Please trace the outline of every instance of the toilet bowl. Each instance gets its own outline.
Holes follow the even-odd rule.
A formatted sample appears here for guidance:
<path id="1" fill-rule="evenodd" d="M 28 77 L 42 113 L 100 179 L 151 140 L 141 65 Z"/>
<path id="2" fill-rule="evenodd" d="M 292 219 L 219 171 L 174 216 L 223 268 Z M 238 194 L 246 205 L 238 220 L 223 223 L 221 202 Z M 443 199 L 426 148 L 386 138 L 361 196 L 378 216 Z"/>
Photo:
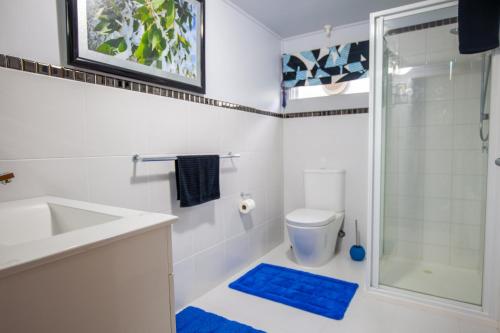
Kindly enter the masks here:
<path id="1" fill-rule="evenodd" d="M 344 219 L 345 170 L 304 170 L 304 186 L 306 207 L 297 209 L 286 215 L 286 225 L 293 252 L 298 263 L 302 265 L 311 267 L 323 265 L 333 257 L 340 229 Z"/>
<path id="2" fill-rule="evenodd" d="M 287 215 L 286 220 L 287 228 L 290 240 L 292 244 L 295 257 L 298 263 L 305 266 L 320 266 L 329 261 L 332 257 L 334 253 L 338 235 L 344 218 L 344 214 L 326 210 L 298 209 Z"/>

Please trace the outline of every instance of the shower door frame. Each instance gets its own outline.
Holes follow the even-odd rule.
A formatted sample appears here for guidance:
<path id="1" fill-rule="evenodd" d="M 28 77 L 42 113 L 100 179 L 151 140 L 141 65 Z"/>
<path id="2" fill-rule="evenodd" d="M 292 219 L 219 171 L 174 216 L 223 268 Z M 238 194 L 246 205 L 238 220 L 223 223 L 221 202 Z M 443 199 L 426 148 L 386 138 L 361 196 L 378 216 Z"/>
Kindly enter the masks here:
<path id="1" fill-rule="evenodd" d="M 496 204 L 500 199 L 500 189 L 496 189 L 495 185 L 500 183 L 499 168 L 495 167 L 493 154 L 500 151 L 500 115 L 496 115 L 493 109 L 500 105 L 500 97 L 496 98 L 491 93 L 490 120 L 490 133 L 488 163 L 485 238 L 483 274 L 482 305 L 480 306 L 387 286 L 379 285 L 379 262 L 382 230 L 381 211 L 383 200 L 384 175 L 382 174 L 384 159 L 384 143 L 383 86 L 383 29 L 384 21 L 432 11 L 439 9 L 456 6 L 458 2 L 453 0 L 428 0 L 422 2 L 377 12 L 370 14 L 370 77 L 369 123 L 368 208 L 368 227 L 367 248 L 371 250 L 367 258 L 368 267 L 366 277 L 366 287 L 368 292 L 414 303 L 435 306 L 463 313 L 486 320 L 500 320 L 500 309 L 496 293 L 499 285 L 495 283 L 496 279 L 500 279 L 500 274 L 496 273 L 494 268 L 495 252 L 500 250 L 500 245 L 495 245 L 494 239 L 500 239 L 500 227 L 495 229 Z M 500 81 L 495 76 L 500 76 L 500 70 L 492 69 L 492 90 L 500 88 Z M 496 64 L 500 63 L 500 53 L 497 49 L 496 56 Z"/>

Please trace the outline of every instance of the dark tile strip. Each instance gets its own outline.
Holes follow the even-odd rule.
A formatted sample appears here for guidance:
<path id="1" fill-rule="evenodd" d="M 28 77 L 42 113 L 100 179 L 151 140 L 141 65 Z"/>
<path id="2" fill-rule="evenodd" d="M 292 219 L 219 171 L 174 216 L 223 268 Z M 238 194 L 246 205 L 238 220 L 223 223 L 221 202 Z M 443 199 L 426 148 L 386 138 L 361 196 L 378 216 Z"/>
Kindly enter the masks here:
<path id="1" fill-rule="evenodd" d="M 10 56 L 6 56 L 6 67 L 13 69 L 19 70 L 23 70 L 22 61 L 20 58 Z"/>
<path id="2" fill-rule="evenodd" d="M 58 77 L 60 78 L 64 78 L 64 69 L 61 67 L 60 66 L 50 65 L 50 76 Z"/>
<path id="3" fill-rule="evenodd" d="M 398 28 L 387 31 L 386 35 L 393 35 L 414 31 L 422 30 L 430 28 L 442 26 L 457 23 L 458 21 L 458 17 L 450 17 L 452 18 L 448 18 L 429 22 L 419 24 L 400 28 Z"/>
<path id="4" fill-rule="evenodd" d="M 283 118 L 296 118 L 313 117 L 332 116 L 345 115 L 360 114 L 364 114 L 368 113 L 368 108 L 355 108 L 351 109 L 339 109 L 335 110 L 313 111 L 307 112 L 289 113 L 285 113 Z"/>
<path id="5" fill-rule="evenodd" d="M 37 74 L 45 75 L 92 84 L 103 85 L 111 87 L 145 93 L 202 104 L 221 107 L 223 108 L 247 112 L 280 118 L 284 118 L 284 114 L 256 109 L 238 104 L 207 98 L 203 96 L 147 84 L 114 77 L 57 66 L 6 55 L 0 53 L 0 67 L 5 67 Z"/>
<path id="6" fill-rule="evenodd" d="M 23 59 L 23 65 L 24 71 L 33 72 L 31 73 L 36 73 L 37 71 L 37 63 L 32 61 L 26 60 Z"/>
<path id="7" fill-rule="evenodd" d="M 37 66 L 36 66 L 38 70 L 37 71 L 38 74 L 46 75 L 50 75 L 50 65 L 47 64 L 37 63 Z"/>
<path id="8" fill-rule="evenodd" d="M 5 67 L 28 72 L 82 82 L 89 84 L 104 85 L 110 87 L 171 98 L 228 109 L 252 113 L 279 118 L 289 118 L 312 117 L 354 114 L 368 113 L 368 108 L 330 110 L 309 112 L 289 113 L 279 113 L 261 110 L 247 106 L 209 98 L 191 93 L 156 86 L 109 76 L 52 65 L 0 54 L 0 67 Z"/>

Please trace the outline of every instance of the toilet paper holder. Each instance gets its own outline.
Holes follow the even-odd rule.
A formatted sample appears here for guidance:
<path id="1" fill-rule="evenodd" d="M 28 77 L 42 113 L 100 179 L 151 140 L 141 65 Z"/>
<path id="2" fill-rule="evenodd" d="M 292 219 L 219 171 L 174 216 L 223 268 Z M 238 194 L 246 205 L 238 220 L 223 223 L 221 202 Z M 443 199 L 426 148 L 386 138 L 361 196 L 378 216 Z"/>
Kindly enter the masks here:
<path id="1" fill-rule="evenodd" d="M 241 195 L 241 199 L 239 204 L 239 208 L 240 214 L 248 214 L 255 209 L 256 205 L 255 201 L 251 198 L 251 194 L 242 192 L 240 195 Z"/>

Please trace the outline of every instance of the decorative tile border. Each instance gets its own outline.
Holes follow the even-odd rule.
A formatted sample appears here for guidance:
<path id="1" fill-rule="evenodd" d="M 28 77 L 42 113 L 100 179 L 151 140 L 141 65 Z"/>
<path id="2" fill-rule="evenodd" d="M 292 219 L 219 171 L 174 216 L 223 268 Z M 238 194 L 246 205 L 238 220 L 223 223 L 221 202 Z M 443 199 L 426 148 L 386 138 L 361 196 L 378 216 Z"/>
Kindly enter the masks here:
<path id="1" fill-rule="evenodd" d="M 87 72 L 75 69 L 52 65 L 2 54 L 0 54 L 0 67 L 23 71 L 35 74 L 50 76 L 65 79 L 92 84 L 133 91 L 182 100 L 190 102 L 220 107 L 228 109 L 253 113 L 278 118 L 294 118 L 343 115 L 368 113 L 368 108 L 346 109 L 307 112 L 291 113 L 279 113 L 261 110 L 247 106 L 204 97 L 204 96 L 148 84 L 144 83 L 106 75 L 99 73 Z"/>
<path id="2" fill-rule="evenodd" d="M 289 113 L 285 113 L 283 118 L 295 118 L 312 117 L 333 116 L 346 115 L 359 114 L 363 114 L 368 113 L 368 108 L 355 108 L 351 109 L 341 109 L 333 110 L 317 111 L 307 112 Z"/>
<path id="3" fill-rule="evenodd" d="M 6 68 L 71 80 L 92 84 L 100 85 L 155 95 L 187 101 L 195 103 L 210 105 L 234 110 L 247 112 L 279 118 L 283 118 L 283 113 L 270 112 L 242 105 L 214 99 L 190 93 L 148 84 L 102 74 L 82 71 L 75 69 L 46 64 L 16 57 L 0 54 L 0 67 Z"/>
<path id="4" fill-rule="evenodd" d="M 441 26 L 457 23 L 458 21 L 458 17 L 450 17 L 452 18 L 448 18 L 429 22 L 419 24 L 390 30 L 385 34 L 388 35 L 394 35 L 412 31 L 424 30 L 425 29 Z"/>

